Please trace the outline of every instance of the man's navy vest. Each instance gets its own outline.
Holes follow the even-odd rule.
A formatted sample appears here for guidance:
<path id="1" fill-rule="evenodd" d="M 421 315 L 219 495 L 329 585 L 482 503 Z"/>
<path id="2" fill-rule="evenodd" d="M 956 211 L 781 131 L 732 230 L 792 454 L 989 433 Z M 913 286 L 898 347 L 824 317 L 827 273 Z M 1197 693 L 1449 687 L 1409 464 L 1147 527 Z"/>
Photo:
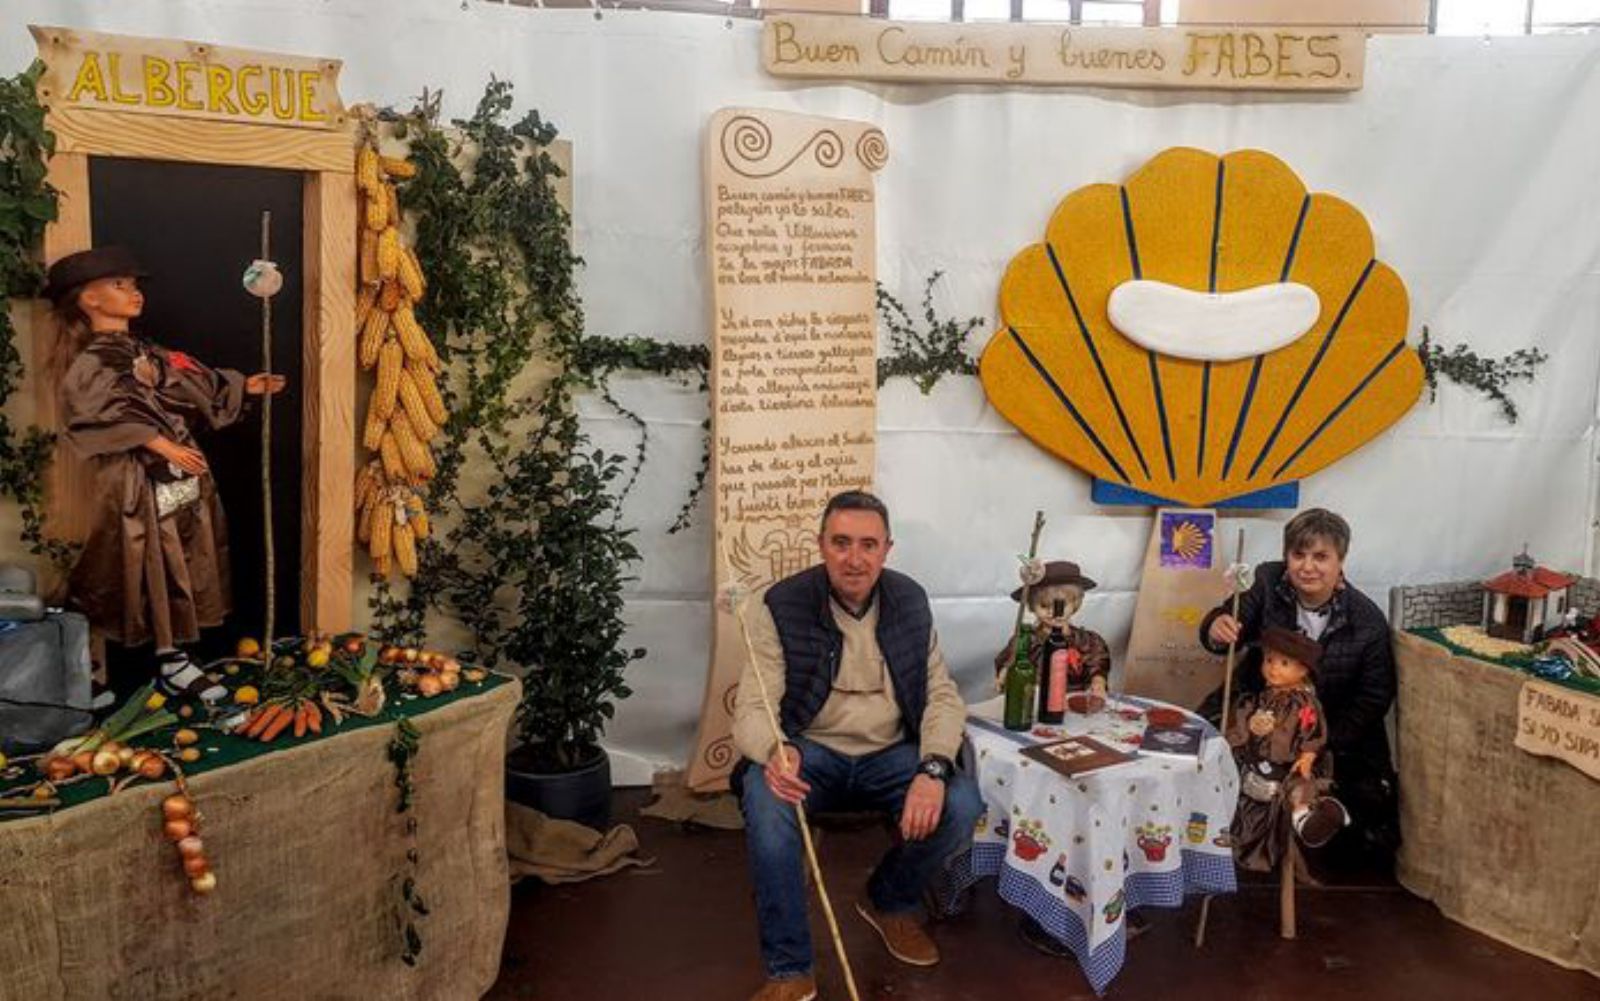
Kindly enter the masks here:
<path id="1" fill-rule="evenodd" d="M 796 738 L 810 725 L 829 697 L 840 666 L 844 638 L 834 619 L 826 567 L 820 564 L 772 585 L 764 596 L 783 650 L 785 686 L 778 708 L 780 726 L 788 738 Z M 875 589 L 878 608 L 876 639 L 885 661 L 907 740 L 918 740 L 927 697 L 927 662 L 932 626 L 932 615 L 925 590 L 907 575 L 884 568 Z M 748 761 L 736 765 L 732 784 L 737 793 Z"/>

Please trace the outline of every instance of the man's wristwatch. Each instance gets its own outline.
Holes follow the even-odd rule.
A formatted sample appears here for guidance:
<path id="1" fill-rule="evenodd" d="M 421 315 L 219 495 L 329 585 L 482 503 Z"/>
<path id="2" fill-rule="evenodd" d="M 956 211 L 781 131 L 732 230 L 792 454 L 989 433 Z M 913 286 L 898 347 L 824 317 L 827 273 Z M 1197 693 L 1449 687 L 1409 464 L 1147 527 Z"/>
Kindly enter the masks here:
<path id="1" fill-rule="evenodd" d="M 941 782 L 947 782 L 954 771 L 954 763 L 947 757 L 940 755 L 928 755 L 921 760 L 916 772 L 921 775 L 926 775 Z"/>

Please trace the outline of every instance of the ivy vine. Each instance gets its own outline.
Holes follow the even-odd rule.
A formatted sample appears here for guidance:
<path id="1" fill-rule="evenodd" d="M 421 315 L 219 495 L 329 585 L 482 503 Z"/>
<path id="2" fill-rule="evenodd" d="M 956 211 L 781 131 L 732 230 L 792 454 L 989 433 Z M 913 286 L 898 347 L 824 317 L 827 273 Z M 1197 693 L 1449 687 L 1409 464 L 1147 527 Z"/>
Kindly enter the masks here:
<path id="1" fill-rule="evenodd" d="M 18 76 L 0 79 L 0 292 L 5 300 L 36 297 L 44 281 L 37 254 L 46 226 L 57 218 L 57 193 L 47 180 L 46 158 L 54 152 L 55 138 L 45 126 L 45 113 L 37 98 L 37 83 L 45 68 L 38 60 Z M 45 474 L 53 456 L 55 436 L 36 426 L 18 427 L 0 410 L 0 494 L 20 505 L 22 520 L 21 537 L 31 552 L 63 566 L 71 562 L 76 547 L 45 535 L 43 510 Z M 0 409 L 23 381 L 24 367 L 15 342 L 17 332 L 6 308 L 0 308 Z"/>
<path id="2" fill-rule="evenodd" d="M 889 351 L 877 361 L 877 382 L 881 388 L 890 378 L 903 377 L 912 379 L 924 396 L 946 375 L 977 375 L 976 360 L 968 354 L 966 345 L 973 332 L 983 325 L 984 319 L 975 316 L 962 321 L 938 315 L 933 304 L 934 289 L 944 272 L 935 271 L 924 281 L 922 315 L 927 329 L 920 329 L 906 307 L 880 284 L 877 288 L 877 309 L 889 341 Z"/>
<path id="3" fill-rule="evenodd" d="M 417 313 L 445 363 L 446 400 L 452 414 L 441 437 L 428 505 L 445 525 L 419 547 L 420 568 L 404 597 L 379 584 L 372 605 L 377 627 L 394 636 L 417 637 L 430 610 L 453 616 L 471 631 L 476 657 L 485 667 L 516 666 L 525 669 L 517 725 L 530 765 L 547 771 L 571 768 L 592 754 L 617 701 L 632 694 L 623 677 L 627 664 L 645 651 L 623 649 L 622 589 L 639 554 L 629 529 L 618 526 L 616 483 L 627 467 L 623 458 L 593 447 L 576 414 L 574 395 L 596 380 L 577 365 L 586 350 L 582 310 L 573 275 L 582 262 L 570 248 L 570 218 L 555 194 L 561 170 L 546 151 L 557 131 L 534 111 L 510 124 L 511 84 L 492 79 L 472 116 L 442 127 L 435 102 L 426 99 L 406 115 L 392 116 L 398 137 L 408 142 L 417 174 L 399 186 L 400 203 L 416 220 L 415 249 L 430 285 Z M 468 457 L 491 471 L 492 481 L 482 492 L 466 489 L 460 473 Z"/>
<path id="4" fill-rule="evenodd" d="M 1431 403 L 1437 398 L 1438 379 L 1442 376 L 1453 382 L 1482 393 L 1498 404 L 1502 414 L 1509 423 L 1516 424 L 1519 415 L 1516 406 L 1506 392 L 1512 382 L 1532 382 L 1539 366 L 1549 358 L 1538 348 L 1522 348 L 1500 358 L 1483 358 L 1461 343 L 1448 349 L 1431 341 L 1429 328 L 1423 325 L 1418 353 L 1422 363 Z"/>
<path id="5" fill-rule="evenodd" d="M 398 790 L 396 812 L 405 816 L 406 851 L 406 866 L 400 875 L 397 908 L 402 935 L 402 960 L 408 965 L 414 965 L 424 945 L 416 922 L 430 912 L 416 885 L 416 879 L 420 866 L 420 855 L 417 845 L 418 821 L 412 810 L 414 799 L 413 766 L 420 749 L 420 732 L 409 718 L 401 718 L 396 725 L 395 732 L 388 746 L 388 758 L 395 768 L 395 784 Z"/>

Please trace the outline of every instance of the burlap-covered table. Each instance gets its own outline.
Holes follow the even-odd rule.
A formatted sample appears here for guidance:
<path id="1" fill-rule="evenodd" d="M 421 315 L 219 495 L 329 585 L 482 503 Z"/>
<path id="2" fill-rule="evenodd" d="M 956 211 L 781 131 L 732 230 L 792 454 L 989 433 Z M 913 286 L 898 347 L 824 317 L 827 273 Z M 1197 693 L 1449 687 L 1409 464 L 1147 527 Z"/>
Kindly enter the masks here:
<path id="1" fill-rule="evenodd" d="M 1600 976 L 1600 803 L 1600 784 L 1562 761 L 1528 754 L 1514 747 L 1519 693 L 1527 675 L 1469 657 L 1456 656 L 1443 646 L 1397 630 L 1394 643 L 1399 677 L 1398 739 L 1403 845 L 1397 862 L 1397 877 L 1408 890 L 1432 901 L 1450 918 L 1517 948 L 1570 968 L 1581 968 Z"/>
<path id="2" fill-rule="evenodd" d="M 509 909 L 503 788 L 506 733 L 520 687 L 509 683 L 413 717 L 421 736 L 414 767 L 417 885 L 430 911 L 415 922 L 424 943 L 415 967 L 402 963 L 400 878 L 407 870 L 406 816 L 396 812 L 395 769 L 386 756 L 393 725 L 359 729 L 196 776 L 190 786 L 204 817 L 203 838 L 220 886 L 208 897 L 193 895 L 178 870 L 175 851 L 160 835 L 160 802 L 171 785 L 137 787 L 54 814 L 0 825 L 0 1000 L 291 998 L 477 999 L 496 980 Z"/>

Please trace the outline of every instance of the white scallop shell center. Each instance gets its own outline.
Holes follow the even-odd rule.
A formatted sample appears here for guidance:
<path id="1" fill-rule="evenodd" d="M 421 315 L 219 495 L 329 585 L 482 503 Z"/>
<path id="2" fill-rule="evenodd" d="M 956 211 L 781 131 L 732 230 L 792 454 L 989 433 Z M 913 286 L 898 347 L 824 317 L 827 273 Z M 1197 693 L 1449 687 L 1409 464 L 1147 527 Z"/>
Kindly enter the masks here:
<path id="1" fill-rule="evenodd" d="M 1160 354 L 1195 360 L 1228 361 L 1261 355 L 1293 342 L 1313 327 L 1320 313 L 1320 301 L 1313 288 L 1285 281 L 1227 293 L 1198 292 L 1160 281 L 1132 280 L 1119 284 L 1109 296 L 1108 313 L 1113 326 L 1134 342 Z"/>

